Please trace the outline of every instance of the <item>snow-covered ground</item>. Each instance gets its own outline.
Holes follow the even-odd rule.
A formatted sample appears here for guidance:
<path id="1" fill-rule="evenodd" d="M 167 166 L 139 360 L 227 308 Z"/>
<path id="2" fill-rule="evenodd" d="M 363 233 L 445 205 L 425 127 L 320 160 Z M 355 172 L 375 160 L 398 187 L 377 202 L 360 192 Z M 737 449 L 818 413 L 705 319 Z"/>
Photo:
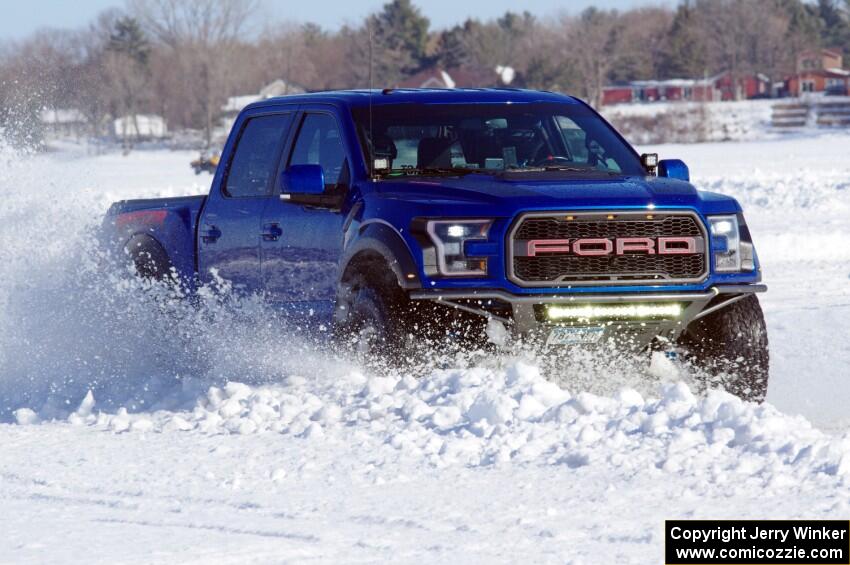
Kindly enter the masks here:
<path id="1" fill-rule="evenodd" d="M 772 108 L 779 102 L 774 99 L 756 99 L 752 100 L 713 102 L 653 102 L 621 104 L 601 107 L 602 114 L 609 120 L 632 142 L 641 143 L 659 139 L 674 140 L 682 142 L 711 141 L 753 141 L 778 137 L 783 134 L 771 126 Z"/>
<path id="2" fill-rule="evenodd" d="M 211 177 L 191 174 L 188 152 L 144 152 L 90 156 L 79 150 L 23 158 L 0 146 L 0 533 L 0 562 L 248 563 L 293 562 L 649 563 L 661 560 L 664 518 L 846 518 L 850 511 L 850 342 L 850 134 L 829 133 L 765 141 L 646 147 L 688 162 L 697 186 L 735 195 L 744 205 L 770 290 L 762 299 L 768 321 L 773 366 L 768 405 L 754 406 L 718 392 L 696 398 L 668 366 L 657 365 L 651 378 L 628 363 L 565 357 L 556 385 L 538 360 L 516 357 L 444 359 L 420 377 L 371 374 L 314 344 L 302 342 L 253 301 L 226 309 L 211 292 L 199 310 L 164 303 L 104 269 L 89 239 L 108 203 L 117 198 L 203 193 Z"/>

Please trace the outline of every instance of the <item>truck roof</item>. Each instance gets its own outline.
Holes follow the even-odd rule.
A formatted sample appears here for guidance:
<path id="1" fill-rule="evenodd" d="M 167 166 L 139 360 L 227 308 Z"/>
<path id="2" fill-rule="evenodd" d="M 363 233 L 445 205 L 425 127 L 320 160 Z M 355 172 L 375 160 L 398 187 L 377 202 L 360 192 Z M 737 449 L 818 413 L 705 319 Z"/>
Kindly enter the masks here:
<path id="1" fill-rule="evenodd" d="M 276 97 L 256 102 L 247 107 L 252 108 L 277 105 L 283 103 L 330 103 L 350 107 L 367 106 L 371 102 L 374 106 L 387 104 L 406 103 L 511 103 L 546 102 L 577 103 L 576 99 L 570 96 L 546 91 L 506 88 L 415 89 L 409 88 L 399 88 L 397 89 L 362 89 L 327 91 Z"/>

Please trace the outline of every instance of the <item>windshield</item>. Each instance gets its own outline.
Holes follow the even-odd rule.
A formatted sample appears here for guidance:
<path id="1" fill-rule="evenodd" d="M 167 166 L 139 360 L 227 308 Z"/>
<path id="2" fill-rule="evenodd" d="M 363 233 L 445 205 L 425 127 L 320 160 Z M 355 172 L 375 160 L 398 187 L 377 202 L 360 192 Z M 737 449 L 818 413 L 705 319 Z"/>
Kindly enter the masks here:
<path id="1" fill-rule="evenodd" d="M 641 175 L 645 172 L 637 156 L 595 113 L 582 105 L 569 103 L 427 104 L 375 104 L 370 118 L 368 107 L 355 108 L 353 112 L 366 158 L 378 176 L 411 176 L 444 172 L 453 174 L 567 171 L 565 172 Z"/>

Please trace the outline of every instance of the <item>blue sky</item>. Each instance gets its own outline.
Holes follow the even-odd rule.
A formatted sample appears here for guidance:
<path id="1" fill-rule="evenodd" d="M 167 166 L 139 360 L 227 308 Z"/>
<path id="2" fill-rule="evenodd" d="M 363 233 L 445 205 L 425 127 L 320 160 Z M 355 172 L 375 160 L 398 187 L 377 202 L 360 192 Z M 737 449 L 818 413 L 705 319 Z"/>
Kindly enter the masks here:
<path id="1" fill-rule="evenodd" d="M 500 15 L 509 10 L 525 9 L 541 17 L 553 16 L 563 12 L 577 12 L 590 5 L 599 7 L 624 9 L 639 5 L 674 5 L 676 0 L 568 0 L 564 1 L 542 0 L 525 0 L 521 2 L 506 0 L 420 0 L 415 2 L 432 21 L 432 27 L 446 27 L 462 21 L 470 16 L 488 19 Z M 110 7 L 123 6 L 123 0 L 0 0 L 0 41 L 21 38 L 40 28 L 47 27 L 70 28 L 84 26 L 101 11 Z M 262 22 L 291 20 L 316 22 L 324 27 L 334 29 L 347 22 L 356 22 L 367 13 L 378 9 L 387 0 L 368 0 L 362 1 L 340 0 L 262 0 Z"/>

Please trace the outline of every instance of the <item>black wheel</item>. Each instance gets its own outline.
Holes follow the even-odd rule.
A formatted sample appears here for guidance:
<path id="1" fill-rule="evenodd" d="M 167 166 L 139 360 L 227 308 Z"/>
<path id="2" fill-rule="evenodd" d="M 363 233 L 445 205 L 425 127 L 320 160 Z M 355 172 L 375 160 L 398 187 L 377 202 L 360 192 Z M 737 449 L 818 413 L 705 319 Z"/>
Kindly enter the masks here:
<path id="1" fill-rule="evenodd" d="M 756 295 L 752 294 L 725 307 L 689 325 L 679 342 L 685 349 L 689 360 L 697 367 L 703 371 L 707 386 L 719 386 L 743 399 L 758 402 L 764 401 L 768 390 L 769 370 L 769 353 L 767 332 L 763 313 Z"/>
<path id="2" fill-rule="evenodd" d="M 171 262 L 165 250 L 158 242 L 147 236 L 136 236 L 127 243 L 125 250 L 130 257 L 135 268 L 137 275 L 145 279 L 157 281 L 164 281 L 173 279 Z"/>
<path id="3" fill-rule="evenodd" d="M 368 277 L 359 273 L 347 281 L 344 299 L 341 299 L 337 314 L 336 335 L 338 341 L 349 348 L 360 361 L 369 366 L 382 366 L 397 365 L 405 356 L 406 346 L 410 337 L 410 330 L 405 322 L 410 320 L 410 302 L 405 293 L 398 286 L 393 278 L 377 273 L 373 273 Z"/>
<path id="4" fill-rule="evenodd" d="M 485 318 L 428 301 L 412 301 L 400 286 L 391 270 L 380 261 L 371 261 L 346 278 L 338 298 L 335 328 L 337 342 L 342 343 L 366 365 L 383 368 L 402 368 L 415 373 L 418 369 L 434 366 L 462 351 L 482 348 L 487 345 Z"/>

